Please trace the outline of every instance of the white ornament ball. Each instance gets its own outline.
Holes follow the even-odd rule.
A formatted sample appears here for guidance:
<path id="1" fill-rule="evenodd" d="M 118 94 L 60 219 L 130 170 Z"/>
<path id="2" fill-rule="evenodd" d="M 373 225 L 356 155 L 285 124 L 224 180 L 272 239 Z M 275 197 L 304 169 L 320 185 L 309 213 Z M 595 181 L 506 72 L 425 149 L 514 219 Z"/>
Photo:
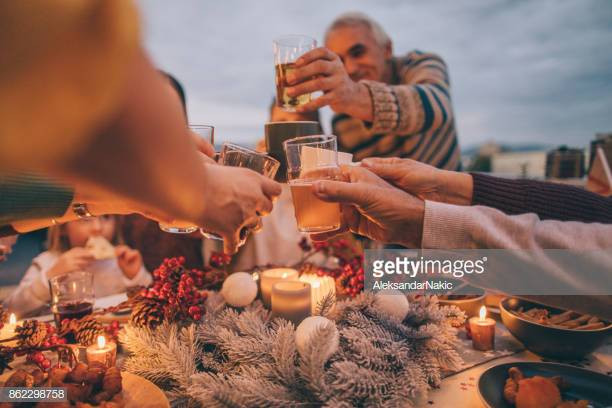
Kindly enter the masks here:
<path id="1" fill-rule="evenodd" d="M 323 354 L 325 361 L 334 353 L 338 350 L 339 344 L 339 333 L 334 322 L 322 316 L 310 316 L 302 321 L 298 326 L 295 332 L 295 342 L 298 353 L 304 358 L 306 352 L 306 348 L 314 332 L 320 327 L 324 327 L 327 325 L 333 325 L 334 332 L 331 343 L 327 344 L 325 350 L 319 351 Z"/>
<path id="2" fill-rule="evenodd" d="M 235 307 L 243 307 L 249 305 L 256 298 L 258 290 L 256 282 L 253 280 L 252 275 L 246 272 L 237 272 L 228 276 L 225 280 L 222 286 L 221 293 L 226 303 Z"/>
<path id="3" fill-rule="evenodd" d="M 398 290 L 391 289 L 389 290 L 384 290 L 376 293 L 375 298 L 375 307 L 390 316 L 392 316 L 402 321 L 406 316 L 409 310 L 409 302 L 404 294 Z"/>

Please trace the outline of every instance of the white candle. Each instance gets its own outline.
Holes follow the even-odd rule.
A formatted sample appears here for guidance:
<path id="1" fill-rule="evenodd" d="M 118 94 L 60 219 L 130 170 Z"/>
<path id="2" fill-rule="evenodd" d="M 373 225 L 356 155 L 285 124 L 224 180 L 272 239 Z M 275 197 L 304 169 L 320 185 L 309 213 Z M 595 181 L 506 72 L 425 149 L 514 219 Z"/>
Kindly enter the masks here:
<path id="1" fill-rule="evenodd" d="M 282 281 L 293 281 L 298 279 L 298 271 L 290 268 L 276 268 L 272 269 L 269 269 L 262 272 L 259 277 L 262 300 L 265 306 L 269 308 L 271 305 L 271 300 L 272 288 L 275 283 Z"/>
<path id="2" fill-rule="evenodd" d="M 309 284 L 297 281 L 280 281 L 273 285 L 271 299 L 272 313 L 274 317 L 281 317 L 291 321 L 297 326 L 303 320 L 311 314 L 311 296 L 310 292 L 311 288 Z"/>
<path id="3" fill-rule="evenodd" d="M 106 342 L 105 336 L 98 336 L 97 340 L 97 344 L 87 347 L 86 352 L 88 364 L 92 364 L 94 362 L 98 362 L 103 364 L 107 367 L 115 366 L 116 360 L 116 355 L 117 347 L 114 342 Z"/>
<path id="4" fill-rule="evenodd" d="M 329 276 L 323 276 L 321 277 L 315 274 L 302 274 L 299 279 L 300 281 L 311 284 L 311 314 L 314 315 L 317 311 L 320 302 L 330 293 L 335 297 L 335 282 L 333 278 Z"/>

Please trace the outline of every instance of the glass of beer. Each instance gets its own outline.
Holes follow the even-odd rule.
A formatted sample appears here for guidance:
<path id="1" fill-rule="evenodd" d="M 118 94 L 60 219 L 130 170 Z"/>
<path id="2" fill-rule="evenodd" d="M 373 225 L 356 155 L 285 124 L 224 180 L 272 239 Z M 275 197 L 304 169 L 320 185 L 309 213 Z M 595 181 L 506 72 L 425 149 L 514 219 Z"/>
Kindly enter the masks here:
<path id="1" fill-rule="evenodd" d="M 172 233 L 185 234 L 192 233 L 198 230 L 198 227 L 190 223 L 186 222 L 176 221 L 171 224 L 159 223 L 160 229 L 166 232 Z M 190 130 L 198 135 L 200 139 L 204 140 L 214 146 L 214 126 L 208 125 L 202 125 L 190 124 L 189 127 Z"/>
<path id="2" fill-rule="evenodd" d="M 286 77 L 294 68 L 296 60 L 305 53 L 317 47 L 316 39 L 303 35 L 287 35 L 273 40 L 275 72 L 276 94 L 277 105 L 286 111 L 294 112 L 297 107 L 311 102 L 311 94 L 305 94 L 295 97 L 288 96 L 286 92 L 287 82 Z"/>
<path id="3" fill-rule="evenodd" d="M 341 226 L 340 204 L 322 201 L 314 195 L 312 189 L 314 181 L 327 179 L 334 180 L 339 180 L 339 171 L 337 155 L 337 140 L 335 135 L 319 135 L 315 136 L 306 136 L 290 139 L 284 142 L 284 147 L 287 158 L 287 177 L 292 195 L 297 223 L 299 231 L 309 233 L 335 231 Z"/>
<path id="4" fill-rule="evenodd" d="M 263 153 L 258 152 L 254 150 L 231 143 L 225 142 L 223 145 L 220 153 L 219 164 L 226 166 L 241 167 L 250 169 L 271 179 L 274 179 L 280 166 L 279 161 Z M 240 239 L 239 246 L 243 245 L 248 237 L 250 231 L 244 227 L 240 232 Z M 203 236 L 210 239 L 223 240 L 219 235 L 199 229 Z"/>

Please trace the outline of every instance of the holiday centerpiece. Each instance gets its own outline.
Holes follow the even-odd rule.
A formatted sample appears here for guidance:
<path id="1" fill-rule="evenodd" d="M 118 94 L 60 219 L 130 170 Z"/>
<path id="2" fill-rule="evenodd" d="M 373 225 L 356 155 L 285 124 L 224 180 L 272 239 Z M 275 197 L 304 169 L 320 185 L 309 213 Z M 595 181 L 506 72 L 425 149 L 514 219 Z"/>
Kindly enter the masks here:
<path id="1" fill-rule="evenodd" d="M 120 334 L 120 340 L 129 354 L 123 367 L 128 371 L 143 376 L 165 390 L 174 405 L 215 406 L 394 406 L 415 403 L 424 399 L 430 388 L 439 386 L 443 370 L 456 368 L 460 360 L 455 350 L 456 326 L 464 321 L 464 313 L 452 306 L 440 306 L 434 296 L 408 296 L 397 293 L 362 293 L 358 290 L 345 291 L 347 299 L 336 302 L 334 296 L 325 296 L 317 306 L 315 316 L 307 318 L 297 325 L 282 318 L 275 318 L 259 299 L 252 302 L 255 286 L 247 278 L 255 278 L 247 273 L 228 280 L 221 292 L 209 291 L 198 306 L 200 318 L 172 319 L 173 313 L 162 313 L 153 325 L 129 324 Z M 337 273 L 336 282 L 351 283 L 347 276 L 332 270 L 345 270 L 347 263 L 343 260 L 335 266 L 318 269 L 319 274 Z M 311 248 L 306 252 L 332 251 L 329 247 Z M 241 287 L 245 289 L 228 297 L 229 287 L 235 291 Z M 302 270 L 312 270 L 313 266 L 302 266 Z M 152 287 L 159 283 L 159 272 Z M 353 281 L 357 288 L 360 280 Z"/>

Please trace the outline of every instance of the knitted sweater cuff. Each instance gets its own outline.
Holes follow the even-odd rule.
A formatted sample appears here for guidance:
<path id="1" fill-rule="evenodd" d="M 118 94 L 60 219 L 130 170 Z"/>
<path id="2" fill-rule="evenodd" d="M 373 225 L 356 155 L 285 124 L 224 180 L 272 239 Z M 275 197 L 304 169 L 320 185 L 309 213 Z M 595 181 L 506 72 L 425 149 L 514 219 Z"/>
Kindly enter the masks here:
<path id="1" fill-rule="evenodd" d="M 398 101 L 392 87 L 383 83 L 369 80 L 363 80 L 359 82 L 363 84 L 368 88 L 372 100 L 373 112 L 373 121 L 370 126 L 371 133 L 385 133 L 393 131 L 397 128 L 399 117 L 399 112 Z"/>
<path id="2" fill-rule="evenodd" d="M 466 215 L 465 207 L 458 206 L 430 201 L 426 201 L 424 214 L 422 244 L 422 249 L 465 249 L 473 247 L 471 234 L 470 233 L 473 221 L 470 217 Z"/>

